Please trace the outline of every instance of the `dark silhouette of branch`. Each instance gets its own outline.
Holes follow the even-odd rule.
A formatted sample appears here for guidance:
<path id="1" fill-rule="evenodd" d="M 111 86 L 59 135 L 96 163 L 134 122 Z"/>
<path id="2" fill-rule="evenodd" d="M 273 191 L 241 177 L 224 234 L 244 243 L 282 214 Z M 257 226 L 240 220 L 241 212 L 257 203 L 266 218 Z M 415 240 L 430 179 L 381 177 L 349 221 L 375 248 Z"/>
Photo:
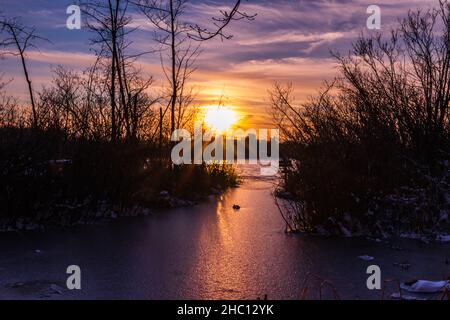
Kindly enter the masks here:
<path id="1" fill-rule="evenodd" d="M 246 12 L 239 10 L 242 4 L 242 0 L 237 0 L 234 5 L 230 12 L 222 10 L 220 10 L 221 17 L 212 17 L 214 29 L 212 30 L 202 27 L 199 24 L 191 25 L 190 24 L 191 32 L 187 33 L 190 38 L 196 41 L 206 41 L 220 36 L 221 40 L 227 39 L 227 40 L 231 39 L 234 35 L 228 35 L 224 33 L 227 26 L 233 21 L 246 19 L 247 20 L 254 20 L 258 14 L 247 14 Z"/>
<path id="2" fill-rule="evenodd" d="M 37 49 L 35 42 L 38 40 L 48 40 L 37 35 L 36 34 L 36 29 L 28 27 L 22 24 L 18 18 L 0 18 L 0 34 L 6 34 L 6 37 L 2 40 L 1 45 L 6 49 L 11 48 L 4 53 L 15 56 L 19 56 L 28 88 L 33 116 L 33 126 L 38 128 L 38 118 L 32 85 L 26 60 L 26 50 L 32 47 Z"/>

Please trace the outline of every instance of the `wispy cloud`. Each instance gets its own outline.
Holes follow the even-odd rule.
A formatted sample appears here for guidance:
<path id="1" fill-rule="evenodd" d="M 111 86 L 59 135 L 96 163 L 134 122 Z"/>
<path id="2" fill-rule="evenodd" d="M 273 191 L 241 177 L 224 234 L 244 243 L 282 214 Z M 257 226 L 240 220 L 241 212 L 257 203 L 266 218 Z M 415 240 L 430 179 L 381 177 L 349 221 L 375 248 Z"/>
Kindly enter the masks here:
<path id="1" fill-rule="evenodd" d="M 199 103 L 207 104 L 217 102 L 221 95 L 227 96 L 230 102 L 251 113 L 252 121 L 260 123 L 266 121 L 267 91 L 274 81 L 294 83 L 297 88 L 297 97 L 300 102 L 317 90 L 323 81 L 336 75 L 335 63 L 330 57 L 330 50 L 346 52 L 358 35 L 365 27 L 367 17 L 366 8 L 374 2 L 370 0 L 278 0 L 244 1 L 243 10 L 250 14 L 257 13 L 256 21 L 237 21 L 226 31 L 234 36 L 232 40 L 222 42 L 218 39 L 202 44 L 203 53 L 197 61 L 198 69 L 191 81 L 199 90 Z M 5 14 L 19 16 L 28 24 L 36 26 L 41 34 L 51 40 L 52 44 L 42 43 L 40 52 L 34 51 L 28 54 L 34 86 L 38 88 L 51 79 L 51 67 L 60 64 L 81 70 L 94 61 L 88 41 L 91 36 L 87 30 L 71 31 L 64 28 L 66 17 L 65 9 L 73 1 L 27 0 L 20 1 L 2 0 L 2 10 Z M 439 0 L 378 0 L 377 4 L 382 8 L 382 29 L 388 30 L 411 9 L 436 6 Z M 205 26 L 211 26 L 211 17 L 219 15 L 218 10 L 229 10 L 232 0 L 193 0 L 186 8 L 185 22 L 193 24 L 200 23 Z M 132 35 L 133 49 L 137 52 L 149 51 L 155 47 L 152 37 L 153 28 L 138 11 L 132 11 L 133 26 L 141 29 Z M 139 61 L 146 73 L 154 75 L 159 88 L 163 86 L 163 76 L 161 72 L 159 55 L 144 55 Z M 0 62 L 1 70 L 17 80 L 8 88 L 19 94 L 23 92 L 20 67 L 12 63 L 13 59 L 9 58 Z"/>

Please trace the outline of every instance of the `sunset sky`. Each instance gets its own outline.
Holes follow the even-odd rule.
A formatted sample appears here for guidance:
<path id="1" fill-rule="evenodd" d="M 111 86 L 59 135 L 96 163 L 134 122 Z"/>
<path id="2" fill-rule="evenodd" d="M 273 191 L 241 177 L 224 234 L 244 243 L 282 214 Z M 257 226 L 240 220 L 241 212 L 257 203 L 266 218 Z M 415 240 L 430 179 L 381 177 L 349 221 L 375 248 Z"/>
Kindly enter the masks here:
<path id="1" fill-rule="evenodd" d="M 296 89 L 296 97 L 299 102 L 318 91 L 322 81 L 333 77 L 336 71 L 334 62 L 330 57 L 330 49 L 347 52 L 360 31 L 371 32 L 366 29 L 367 7 L 372 4 L 380 5 L 382 12 L 382 30 L 387 30 L 411 9 L 436 5 L 439 0 L 398 0 L 394 1 L 352 0 L 333 1 L 329 0 L 312 0 L 283 1 L 249 0 L 244 2 L 242 10 L 250 14 L 257 13 L 256 21 L 237 21 L 226 32 L 234 35 L 233 39 L 222 42 L 218 39 L 202 44 L 203 51 L 197 62 L 198 69 L 192 78 L 191 84 L 195 86 L 198 93 L 197 105 L 201 106 L 217 104 L 220 97 L 224 97 L 224 104 L 236 107 L 247 127 L 268 127 L 270 120 L 266 118 L 267 110 L 267 91 L 275 81 L 284 82 L 293 82 Z M 25 24 L 36 27 L 40 34 L 49 39 L 52 43 L 40 43 L 40 51 L 30 51 L 28 56 L 34 89 L 38 90 L 51 79 L 51 67 L 59 64 L 81 70 L 93 62 L 93 56 L 89 44 L 90 33 L 86 29 L 68 30 L 65 25 L 67 17 L 66 8 L 75 2 L 68 0 L 0 0 L 0 10 L 4 15 L 21 17 Z M 227 8 L 234 1 L 207 1 L 193 0 L 186 13 L 186 22 L 206 21 L 212 16 L 217 16 L 218 10 Z M 0 69 L 6 78 L 15 78 L 7 88 L 10 93 L 26 98 L 25 84 L 18 61 L 11 57 L 0 60 Z M 133 12 L 134 24 L 142 30 L 133 34 L 133 51 L 148 51 L 155 47 L 148 23 L 139 13 Z M 150 54 L 142 57 L 139 62 L 147 73 L 155 77 L 157 87 L 163 87 L 163 78 L 158 54 Z"/>

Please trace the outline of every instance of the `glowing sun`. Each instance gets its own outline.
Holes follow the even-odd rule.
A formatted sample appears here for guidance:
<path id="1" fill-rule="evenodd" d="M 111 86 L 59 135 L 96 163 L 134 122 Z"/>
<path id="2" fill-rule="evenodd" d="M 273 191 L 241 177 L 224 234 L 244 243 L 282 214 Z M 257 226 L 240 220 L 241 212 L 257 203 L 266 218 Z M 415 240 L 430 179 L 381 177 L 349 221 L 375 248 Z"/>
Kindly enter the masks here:
<path id="1" fill-rule="evenodd" d="M 208 107 L 205 114 L 204 119 L 205 124 L 212 130 L 220 133 L 224 133 L 231 129 L 238 121 L 237 113 L 229 107 Z"/>

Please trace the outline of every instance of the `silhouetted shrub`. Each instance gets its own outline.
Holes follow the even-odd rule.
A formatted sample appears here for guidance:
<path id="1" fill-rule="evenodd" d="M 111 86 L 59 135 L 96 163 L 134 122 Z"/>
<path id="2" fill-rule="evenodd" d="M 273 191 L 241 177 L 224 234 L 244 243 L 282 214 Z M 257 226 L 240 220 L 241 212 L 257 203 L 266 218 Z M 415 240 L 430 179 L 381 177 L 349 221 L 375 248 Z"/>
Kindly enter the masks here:
<path id="1" fill-rule="evenodd" d="M 290 193 L 291 200 L 302 202 L 301 210 L 307 210 L 311 230 L 317 225 L 338 224 L 347 220 L 347 227 L 359 232 L 366 227 L 374 231 L 383 220 L 386 225 L 395 221 L 395 217 L 386 217 L 389 210 L 403 210 L 398 203 L 392 207 L 384 201 L 391 195 L 421 193 L 428 196 L 416 197 L 415 203 L 408 203 L 409 212 L 402 215 L 402 228 L 417 232 L 437 226 L 442 210 L 448 210 L 449 202 L 442 200 L 450 192 L 447 175 L 449 168 L 446 164 L 450 158 L 449 138 L 450 68 L 450 5 L 444 0 L 439 8 L 424 12 L 411 12 L 398 28 L 389 35 L 378 35 L 368 38 L 361 36 L 348 56 L 335 55 L 340 67 L 340 76 L 315 98 L 299 107 L 293 106 L 293 87 L 276 84 L 271 93 L 272 110 L 287 143 L 284 149 L 285 156 L 296 160 L 284 172 L 282 189 Z M 436 204 L 421 209 L 424 219 L 418 219 L 418 213 L 423 203 L 425 198 Z"/>
<path id="2" fill-rule="evenodd" d="M 81 138 L 69 139 L 63 131 L 56 131 L 25 128 L 0 128 L 0 218 L 14 219 L 18 217 L 26 217 L 50 220 L 53 215 L 64 216 L 64 209 L 78 208 L 82 211 L 95 213 L 101 204 L 124 209 L 138 206 L 145 207 L 166 206 L 161 196 L 162 191 L 170 196 L 194 200 L 198 200 L 210 194 L 214 189 L 222 189 L 236 184 L 236 175 L 229 166 L 190 165 L 173 167 L 167 151 L 161 152 L 158 146 L 148 142 L 120 142 L 94 141 Z M 181 200 L 173 203 L 182 204 Z"/>

